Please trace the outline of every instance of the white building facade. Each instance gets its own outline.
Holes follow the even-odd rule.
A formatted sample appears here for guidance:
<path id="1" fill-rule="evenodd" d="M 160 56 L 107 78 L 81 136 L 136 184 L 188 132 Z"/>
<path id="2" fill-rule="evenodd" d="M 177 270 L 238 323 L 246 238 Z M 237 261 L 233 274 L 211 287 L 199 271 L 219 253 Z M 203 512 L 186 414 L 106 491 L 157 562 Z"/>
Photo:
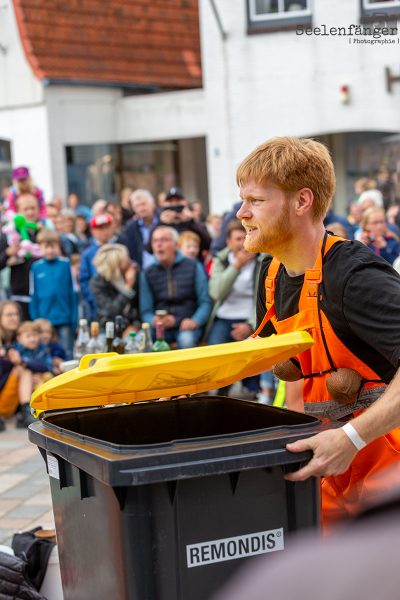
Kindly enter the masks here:
<path id="1" fill-rule="evenodd" d="M 256 146 L 271 137 L 285 135 L 318 137 L 328 144 L 335 160 L 338 182 L 335 209 L 344 213 L 349 199 L 349 181 L 380 166 L 377 161 L 394 164 L 398 145 L 384 144 L 389 135 L 400 133 L 400 97 L 399 34 L 394 32 L 400 12 L 400 1 L 378 2 L 371 0 L 298 0 L 199 0 L 203 88 L 199 89 L 126 96 L 119 87 L 47 84 L 34 75 L 21 42 L 11 0 L 7 0 L 0 10 L 0 112 L 0 140 L 10 144 L 12 166 L 27 165 L 48 200 L 55 194 L 66 197 L 90 162 L 92 180 L 99 170 L 107 176 L 107 164 L 96 158 L 96 147 L 112 163 L 114 155 L 123 153 L 125 164 L 134 164 L 154 143 L 164 170 L 158 185 L 174 184 L 167 170 L 172 170 L 190 200 L 199 197 L 209 203 L 210 212 L 221 214 L 239 199 L 234 173 L 241 160 Z M 110 186 L 110 193 L 115 193 L 130 180 L 128 167 L 112 176 L 120 180 Z M 357 27 L 390 30 L 380 36 L 357 34 Z M 146 182 L 146 164 L 145 160 L 136 171 L 142 174 L 130 183 Z M 93 199 L 101 193 L 93 186 Z"/>

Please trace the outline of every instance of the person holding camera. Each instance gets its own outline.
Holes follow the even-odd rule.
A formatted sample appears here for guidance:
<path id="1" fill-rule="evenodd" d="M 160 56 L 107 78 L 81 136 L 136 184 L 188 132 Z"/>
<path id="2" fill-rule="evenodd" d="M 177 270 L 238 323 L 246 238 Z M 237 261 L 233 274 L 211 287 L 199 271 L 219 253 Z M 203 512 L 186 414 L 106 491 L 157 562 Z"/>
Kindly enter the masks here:
<path id="1" fill-rule="evenodd" d="M 181 189 L 177 187 L 172 187 L 166 193 L 164 204 L 164 208 L 159 217 L 160 224 L 167 225 L 176 229 L 180 235 L 185 231 L 191 231 L 197 234 L 200 238 L 200 251 L 199 260 L 203 260 L 203 251 L 208 251 L 211 244 L 211 238 L 204 223 L 195 221 L 195 214 L 189 207 L 188 203 Z"/>
<path id="2" fill-rule="evenodd" d="M 371 207 L 364 212 L 361 222 L 362 231 L 361 242 L 365 244 L 392 265 L 395 260 L 400 254 L 400 245 L 399 240 L 396 234 L 388 229 L 384 207 Z"/>

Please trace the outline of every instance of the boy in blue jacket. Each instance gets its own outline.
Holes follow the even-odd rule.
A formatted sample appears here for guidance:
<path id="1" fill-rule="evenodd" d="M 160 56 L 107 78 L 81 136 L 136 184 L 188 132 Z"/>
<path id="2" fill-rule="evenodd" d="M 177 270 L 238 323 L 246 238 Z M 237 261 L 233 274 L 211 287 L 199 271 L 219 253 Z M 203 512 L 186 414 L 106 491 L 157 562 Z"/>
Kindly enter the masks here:
<path id="1" fill-rule="evenodd" d="M 55 230 L 42 230 L 36 237 L 44 257 L 34 264 L 35 268 L 30 270 L 30 299 L 29 310 L 31 319 L 44 318 L 48 319 L 55 328 L 59 337 L 61 344 L 68 356 L 72 360 L 74 337 L 74 333 L 77 327 L 78 313 L 78 298 L 76 287 L 75 277 L 72 271 L 69 259 L 60 256 L 60 236 Z"/>

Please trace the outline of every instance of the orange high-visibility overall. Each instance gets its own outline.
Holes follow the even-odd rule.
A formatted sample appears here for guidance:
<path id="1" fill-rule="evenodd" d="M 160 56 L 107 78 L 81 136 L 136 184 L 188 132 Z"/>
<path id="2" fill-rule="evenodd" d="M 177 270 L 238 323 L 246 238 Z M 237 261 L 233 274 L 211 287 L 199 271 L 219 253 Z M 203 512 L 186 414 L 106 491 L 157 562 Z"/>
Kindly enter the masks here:
<path id="1" fill-rule="evenodd" d="M 322 267 L 323 257 L 335 243 L 345 241 L 341 238 L 326 235 L 324 240 L 320 245 L 320 252 L 314 267 L 306 271 L 299 303 L 299 312 L 291 317 L 281 321 L 277 320 L 274 302 L 274 293 L 280 262 L 274 258 L 271 263 L 265 283 L 267 312 L 262 323 L 253 336 L 257 335 L 270 320 L 278 334 L 307 330 L 316 342 L 312 347 L 295 357 L 300 364 L 304 379 L 302 396 L 306 413 L 333 419 L 348 420 L 358 415 L 382 395 L 387 386 L 376 373 L 356 356 L 339 340 L 320 306 L 319 286 L 322 281 Z M 324 528 L 356 515 L 364 503 L 378 498 L 386 490 L 385 477 L 375 477 L 376 473 L 387 467 L 400 456 L 400 427 L 388 434 L 377 439 L 358 452 L 347 471 L 340 476 L 328 476 L 322 479 L 322 504 Z M 358 398 L 354 404 L 348 405 L 341 404 L 332 399 L 327 392 L 326 381 L 329 374 L 341 367 L 349 367 L 359 372 L 363 379 Z"/>

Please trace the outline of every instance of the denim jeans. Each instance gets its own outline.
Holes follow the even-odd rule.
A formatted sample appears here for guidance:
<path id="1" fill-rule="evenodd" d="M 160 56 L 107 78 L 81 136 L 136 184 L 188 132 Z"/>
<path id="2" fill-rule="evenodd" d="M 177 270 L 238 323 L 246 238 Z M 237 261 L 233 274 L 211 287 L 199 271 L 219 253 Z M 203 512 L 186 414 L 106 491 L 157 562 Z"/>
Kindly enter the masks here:
<path id="1" fill-rule="evenodd" d="M 69 360 L 72 360 L 73 356 L 73 350 L 75 335 L 74 331 L 67 325 L 59 325 L 55 327 L 56 331 L 60 340 L 60 344 L 63 348 L 67 355 Z"/>
<path id="2" fill-rule="evenodd" d="M 196 347 L 200 340 L 203 334 L 203 328 L 200 328 L 193 330 L 178 331 L 180 330 L 175 328 L 165 330 L 165 339 L 169 345 L 174 342 L 176 342 L 179 349 L 185 349 L 189 348 Z M 154 328 L 151 328 L 151 332 L 153 340 L 155 340 L 155 332 Z"/>
<path id="3" fill-rule="evenodd" d="M 244 319 L 221 319 L 217 317 L 215 319 L 208 337 L 207 344 L 211 345 L 227 343 L 235 341 L 231 334 L 232 329 L 232 325 L 238 323 L 242 323 Z"/>

